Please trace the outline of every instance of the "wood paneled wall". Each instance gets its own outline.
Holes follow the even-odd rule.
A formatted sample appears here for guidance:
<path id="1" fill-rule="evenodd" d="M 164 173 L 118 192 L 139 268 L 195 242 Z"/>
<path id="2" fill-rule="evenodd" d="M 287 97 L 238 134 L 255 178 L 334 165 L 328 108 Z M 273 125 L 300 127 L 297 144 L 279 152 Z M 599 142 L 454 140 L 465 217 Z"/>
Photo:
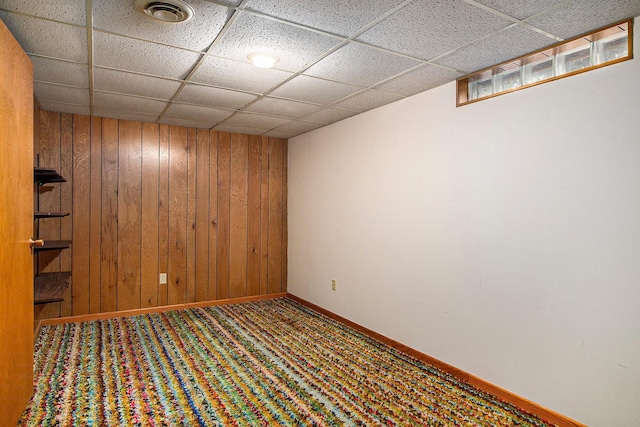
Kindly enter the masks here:
<path id="1" fill-rule="evenodd" d="M 58 169 L 69 182 L 41 187 L 40 210 L 71 211 L 69 218 L 40 220 L 40 235 L 46 239 L 73 239 L 72 248 L 41 255 L 39 263 L 40 271 L 72 270 L 72 283 L 63 302 L 36 306 L 36 317 L 42 318 L 114 311 L 273 293 L 286 291 L 287 232 L 286 215 L 287 180 L 287 141 L 281 139 L 69 114 L 40 111 L 39 165 Z M 159 283 L 159 273 L 168 273 L 167 285 Z"/>

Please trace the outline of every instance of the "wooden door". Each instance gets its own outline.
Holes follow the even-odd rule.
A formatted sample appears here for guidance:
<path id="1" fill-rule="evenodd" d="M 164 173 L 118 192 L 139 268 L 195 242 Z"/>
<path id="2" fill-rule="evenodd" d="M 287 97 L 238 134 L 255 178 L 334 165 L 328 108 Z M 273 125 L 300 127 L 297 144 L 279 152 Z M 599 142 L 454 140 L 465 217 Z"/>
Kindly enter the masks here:
<path id="1" fill-rule="evenodd" d="M 0 23 L 0 426 L 15 426 L 33 391 L 33 260 L 28 240 L 31 236 L 33 225 L 33 72 L 31 62 L 1 20 Z"/>

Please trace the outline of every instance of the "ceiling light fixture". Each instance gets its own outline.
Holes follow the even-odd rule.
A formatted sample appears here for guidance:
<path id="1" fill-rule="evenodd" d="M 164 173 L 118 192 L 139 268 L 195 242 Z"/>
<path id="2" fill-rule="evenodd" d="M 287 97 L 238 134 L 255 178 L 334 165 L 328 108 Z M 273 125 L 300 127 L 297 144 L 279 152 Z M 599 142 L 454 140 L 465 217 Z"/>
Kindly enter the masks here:
<path id="1" fill-rule="evenodd" d="M 257 67 L 262 68 L 271 68 L 281 59 L 276 56 L 262 53 L 253 53 L 248 55 L 248 59 Z"/>
<path id="2" fill-rule="evenodd" d="M 153 19 L 166 23 L 176 23 L 185 22 L 192 18 L 195 14 L 194 10 L 188 2 L 184 0 L 162 0 L 158 1 L 150 0 L 135 0 L 135 7 L 143 14 Z"/>

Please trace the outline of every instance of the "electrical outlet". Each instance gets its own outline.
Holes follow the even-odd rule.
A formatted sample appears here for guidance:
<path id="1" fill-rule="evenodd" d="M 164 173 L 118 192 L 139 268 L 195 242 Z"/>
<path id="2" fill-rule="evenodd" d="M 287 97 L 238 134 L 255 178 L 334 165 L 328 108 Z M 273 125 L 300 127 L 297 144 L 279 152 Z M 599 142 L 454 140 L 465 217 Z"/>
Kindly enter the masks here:
<path id="1" fill-rule="evenodd" d="M 165 273 L 160 273 L 159 278 L 159 284 L 167 284 L 167 274 Z"/>
<path id="2" fill-rule="evenodd" d="M 334 279 L 333 278 L 331 282 L 332 286 L 332 290 L 335 291 L 336 289 L 336 280 Z"/>

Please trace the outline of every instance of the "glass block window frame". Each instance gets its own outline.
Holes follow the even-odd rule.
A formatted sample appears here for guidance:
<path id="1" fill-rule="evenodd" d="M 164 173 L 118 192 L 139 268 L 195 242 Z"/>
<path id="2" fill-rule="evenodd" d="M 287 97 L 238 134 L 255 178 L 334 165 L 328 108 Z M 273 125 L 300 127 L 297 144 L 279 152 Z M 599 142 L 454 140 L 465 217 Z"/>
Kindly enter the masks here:
<path id="1" fill-rule="evenodd" d="M 629 19 L 601 29 L 570 39 L 492 67 L 470 74 L 457 80 L 457 106 L 461 106 L 573 75 L 632 59 L 633 55 L 633 20 Z"/>

